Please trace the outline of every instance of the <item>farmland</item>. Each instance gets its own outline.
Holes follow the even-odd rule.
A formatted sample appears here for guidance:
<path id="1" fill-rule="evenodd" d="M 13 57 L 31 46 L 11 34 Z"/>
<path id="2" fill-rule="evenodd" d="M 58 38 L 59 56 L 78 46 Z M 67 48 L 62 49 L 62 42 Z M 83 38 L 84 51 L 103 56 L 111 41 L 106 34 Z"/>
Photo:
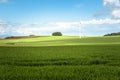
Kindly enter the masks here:
<path id="1" fill-rule="evenodd" d="M 74 36 L 62 36 L 64 37 L 56 36 L 58 37 L 52 36 L 46 36 L 46 37 L 30 38 L 14 39 L 10 39 L 0 40 L 0 46 L 58 46 L 73 45 L 99 45 L 110 44 L 108 45 L 113 44 L 120 44 L 120 38 L 119 36 L 107 37 L 85 37 L 80 39 L 80 37 Z"/>
<path id="2" fill-rule="evenodd" d="M 25 39 L 27 38 L 19 39 L 14 39 L 0 40 L 0 80 L 120 80 L 120 38 L 119 36 L 115 37 L 85 37 L 81 39 L 78 37 L 74 37 L 71 36 L 67 37 L 44 37 Z"/>

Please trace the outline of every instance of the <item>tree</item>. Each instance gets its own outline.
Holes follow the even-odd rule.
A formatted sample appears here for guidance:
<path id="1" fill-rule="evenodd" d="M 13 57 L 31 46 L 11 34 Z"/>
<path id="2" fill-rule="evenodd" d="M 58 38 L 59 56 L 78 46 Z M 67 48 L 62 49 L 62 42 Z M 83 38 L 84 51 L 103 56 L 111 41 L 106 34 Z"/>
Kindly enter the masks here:
<path id="1" fill-rule="evenodd" d="M 5 39 L 11 39 L 15 37 L 13 36 L 7 36 L 9 37 L 5 37 Z"/>
<path id="2" fill-rule="evenodd" d="M 104 36 L 119 36 L 120 34 L 120 32 L 116 32 L 116 33 L 105 34 Z"/>
<path id="3" fill-rule="evenodd" d="M 30 37 L 34 37 L 36 36 L 32 34 L 30 35 L 28 36 Z"/>
<path id="4" fill-rule="evenodd" d="M 52 36 L 62 36 L 62 33 L 60 32 L 54 32 L 53 31 Z"/>

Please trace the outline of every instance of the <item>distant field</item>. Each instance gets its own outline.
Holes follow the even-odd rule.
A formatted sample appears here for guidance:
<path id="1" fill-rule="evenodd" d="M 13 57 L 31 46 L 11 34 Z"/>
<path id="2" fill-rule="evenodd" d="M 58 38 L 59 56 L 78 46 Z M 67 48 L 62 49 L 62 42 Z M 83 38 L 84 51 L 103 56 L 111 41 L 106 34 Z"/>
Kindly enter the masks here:
<path id="1" fill-rule="evenodd" d="M 79 37 L 38 37 L 40 38 L 25 39 L 27 38 L 22 39 L 8 40 L 0 40 L 0 80 L 120 80 L 120 37 L 88 37 L 80 39 Z"/>
<path id="2" fill-rule="evenodd" d="M 30 38 L 14 39 L 12 39 L 0 40 L 0 46 L 55 46 L 70 45 L 94 45 L 98 44 L 96 45 L 100 44 L 98 45 L 111 44 L 120 44 L 120 36 L 106 37 L 86 37 L 82 38 L 73 36 L 64 36 L 60 37 L 56 36 L 58 37 L 50 36 L 48 36 L 46 37 Z"/>

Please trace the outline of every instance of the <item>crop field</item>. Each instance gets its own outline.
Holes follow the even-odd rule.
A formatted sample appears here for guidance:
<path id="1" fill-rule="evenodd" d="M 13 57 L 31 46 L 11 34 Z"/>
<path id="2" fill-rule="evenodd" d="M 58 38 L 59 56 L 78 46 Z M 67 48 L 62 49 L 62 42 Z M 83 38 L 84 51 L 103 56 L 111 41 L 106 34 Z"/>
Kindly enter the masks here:
<path id="1" fill-rule="evenodd" d="M 42 37 L 29 39 L 23 38 L 25 39 L 14 39 L 0 40 L 0 80 L 120 80 L 120 37 L 118 36 L 116 37 L 85 37 L 81 39 L 78 37 Z"/>
<path id="2" fill-rule="evenodd" d="M 109 44 L 107 45 L 114 44 L 120 44 L 120 36 L 106 37 L 84 37 L 80 39 L 80 37 L 74 36 L 64 36 L 60 37 L 58 36 L 56 37 L 52 36 L 48 36 L 46 37 L 30 38 L 14 39 L 10 39 L 0 40 L 0 46 L 58 46 L 73 45 L 102 45 Z"/>

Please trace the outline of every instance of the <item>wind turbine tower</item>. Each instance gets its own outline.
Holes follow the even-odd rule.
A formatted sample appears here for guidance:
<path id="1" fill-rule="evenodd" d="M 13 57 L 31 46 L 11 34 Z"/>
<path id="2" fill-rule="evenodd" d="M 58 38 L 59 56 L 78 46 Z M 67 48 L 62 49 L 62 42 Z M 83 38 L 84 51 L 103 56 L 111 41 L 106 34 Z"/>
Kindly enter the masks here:
<path id="1" fill-rule="evenodd" d="M 79 32 L 79 37 L 82 38 L 83 32 L 81 24 L 82 24 L 80 21 Z"/>

